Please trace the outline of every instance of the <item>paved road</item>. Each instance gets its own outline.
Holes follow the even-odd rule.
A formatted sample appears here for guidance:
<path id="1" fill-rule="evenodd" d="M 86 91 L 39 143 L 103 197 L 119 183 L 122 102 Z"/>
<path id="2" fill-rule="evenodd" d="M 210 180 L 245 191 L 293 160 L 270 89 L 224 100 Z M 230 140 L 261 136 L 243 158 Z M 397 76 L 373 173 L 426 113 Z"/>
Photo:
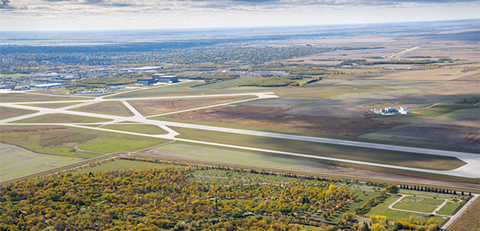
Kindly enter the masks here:
<path id="1" fill-rule="evenodd" d="M 447 230 L 467 209 L 479 198 L 480 194 L 472 194 L 473 197 L 454 215 L 450 217 L 450 220 L 445 223 L 441 228 L 440 230 L 443 231 Z M 454 231 L 456 230 L 451 230 Z"/>
<path id="2" fill-rule="evenodd" d="M 19 125 L 19 123 L 12 123 L 18 120 L 54 113 L 60 113 L 106 119 L 111 119 L 111 122 L 99 123 L 102 124 L 108 124 L 129 121 L 147 124 L 156 125 L 163 128 L 169 132 L 167 135 L 152 135 L 90 127 L 84 126 L 80 123 L 61 123 L 62 125 L 97 130 L 144 136 L 168 139 L 174 139 L 178 133 L 168 127 L 178 127 L 230 133 L 248 135 L 304 141 L 349 146 L 376 149 L 388 151 L 397 151 L 415 153 L 421 155 L 425 154 L 455 157 L 467 163 L 467 164 L 454 170 L 446 171 L 430 170 L 417 168 L 413 168 L 359 161 L 310 155 L 302 153 L 285 152 L 278 150 L 271 150 L 221 144 L 210 142 L 206 142 L 183 139 L 176 139 L 187 142 L 200 143 L 212 145 L 248 150 L 255 150 L 265 152 L 327 160 L 366 165 L 397 169 L 455 176 L 474 178 L 480 178 L 480 171 L 477 170 L 480 165 L 480 155 L 469 153 L 448 151 L 381 144 L 332 139 L 304 136 L 239 129 L 174 122 L 153 120 L 144 117 L 133 107 L 127 102 L 133 98 L 105 99 L 101 96 L 91 100 L 79 100 L 80 104 L 54 109 L 36 107 L 23 104 L 40 103 L 73 102 L 71 101 L 27 102 L 15 103 L 0 103 L 0 106 L 32 110 L 38 110 L 38 113 L 11 118 L 0 121 L 0 125 Z M 104 101 L 120 101 L 135 115 L 131 117 L 126 117 L 93 113 L 74 111 L 68 110 L 71 109 Z M 250 93 L 211 95 L 179 96 L 167 97 L 134 98 L 138 100 L 165 99 L 237 96 L 253 95 L 259 97 L 256 99 L 271 98 L 278 98 L 271 92 L 262 92 L 260 93 Z M 48 125 L 45 123 L 21 123 L 21 125 Z M 207 107 L 201 107 L 189 110 L 198 110 Z M 225 105 L 239 102 L 237 101 L 220 105 Z"/>

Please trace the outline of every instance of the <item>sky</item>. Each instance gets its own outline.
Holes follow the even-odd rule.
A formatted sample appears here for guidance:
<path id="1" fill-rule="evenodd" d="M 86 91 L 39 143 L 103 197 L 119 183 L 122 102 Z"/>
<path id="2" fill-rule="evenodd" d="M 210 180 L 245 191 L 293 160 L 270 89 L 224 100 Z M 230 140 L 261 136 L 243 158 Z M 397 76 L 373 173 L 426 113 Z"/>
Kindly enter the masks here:
<path id="1" fill-rule="evenodd" d="M 98 30 L 155 29 L 208 28 L 249 27 L 282 26 L 318 25 L 395 22 L 426 21 L 469 19 L 479 18 L 480 6 L 480 0 L 177 0 L 28 0 L 0 0 L 0 31 Z"/>

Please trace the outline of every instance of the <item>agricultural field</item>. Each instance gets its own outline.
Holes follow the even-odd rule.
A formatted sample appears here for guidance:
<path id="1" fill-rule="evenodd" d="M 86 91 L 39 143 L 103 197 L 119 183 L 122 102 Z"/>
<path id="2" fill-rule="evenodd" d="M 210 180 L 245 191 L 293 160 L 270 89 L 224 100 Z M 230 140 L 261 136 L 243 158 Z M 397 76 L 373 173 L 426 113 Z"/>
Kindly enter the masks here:
<path id="1" fill-rule="evenodd" d="M 95 113 L 111 115 L 122 116 L 129 117 L 127 116 L 131 116 L 135 115 L 121 102 L 117 101 L 105 101 L 107 102 L 103 102 L 72 109 L 72 110 L 84 112 Z"/>
<path id="2" fill-rule="evenodd" d="M 262 137 L 206 131 L 181 128 L 172 128 L 181 134 L 178 138 L 197 140 L 226 144 L 285 151 L 290 152 L 338 158 L 394 165 L 427 169 L 447 170 L 457 168 L 465 164 L 464 162 L 452 157 L 429 155 L 422 155 L 392 151 L 387 152 L 379 150 L 344 146 L 283 139 L 276 138 Z"/>
<path id="3" fill-rule="evenodd" d="M 466 231 L 475 231 L 480 230 L 480 200 L 478 199 L 464 212 L 458 219 L 448 230 L 449 231 L 463 230 Z"/>
<path id="4" fill-rule="evenodd" d="M 153 125 L 139 124 L 110 124 L 102 126 L 100 128 L 109 129 L 123 131 L 133 132 L 138 133 L 156 135 L 167 134 L 167 132 L 161 128 L 157 126 Z"/>
<path id="5" fill-rule="evenodd" d="M 13 122 L 18 123 L 92 123 L 103 122 L 112 121 L 108 119 L 90 117 L 82 116 L 67 114 L 62 114 L 58 113 L 60 114 L 48 114 L 30 118 L 25 119 L 16 121 Z"/>
<path id="6" fill-rule="evenodd" d="M 0 165 L 0 182 L 46 170 L 53 168 L 62 166 L 74 163 L 83 160 L 79 158 L 54 156 L 35 153 L 30 151 L 6 144 L 0 143 L 0 154 L 1 158 Z"/>
<path id="7" fill-rule="evenodd" d="M 31 114 L 39 111 L 35 111 L 29 110 L 14 108 L 4 107 L 0 107 L 0 120 L 19 116 L 24 115 Z"/>
<path id="8" fill-rule="evenodd" d="M 52 101 L 59 101 L 80 100 L 85 100 L 89 98 L 84 98 L 72 96 L 63 96 L 61 97 L 57 96 L 52 96 L 41 94 L 15 93 L 0 93 L 0 102 L 4 103 L 17 102 L 31 102 Z"/>
<path id="9" fill-rule="evenodd" d="M 134 100 L 128 101 L 133 107 L 143 115 L 146 116 L 154 115 L 169 112 L 188 109 L 218 104 L 243 100 L 247 99 L 256 98 L 253 96 L 238 96 L 236 97 L 215 97 L 184 99 L 158 100 Z"/>
<path id="10" fill-rule="evenodd" d="M 186 121 L 197 121 L 213 123 L 218 125 L 254 127 L 258 128 L 284 130 L 300 131 L 304 132 L 344 136 L 356 136 L 372 132 L 403 125 L 403 123 L 393 122 L 383 122 L 366 119 L 354 119 L 332 118 L 305 115 L 289 114 L 290 110 L 281 107 L 263 106 L 251 106 L 248 104 L 263 104 L 262 100 L 258 100 L 253 103 L 248 103 L 236 106 L 225 106 L 211 109 L 207 109 L 166 116 L 165 118 L 170 119 Z M 266 105 L 275 100 L 267 99 Z M 162 119 L 156 117 L 153 119 Z"/>
<path id="11" fill-rule="evenodd" d="M 123 152 L 134 151 L 150 147 L 168 141 L 164 140 L 113 133 L 57 126 L 0 126 L 1 130 L 0 137 L 2 142 L 15 145 L 35 152 L 63 156 L 86 158 L 98 157 L 102 152 Z M 88 152 L 83 152 L 81 147 L 86 148 Z"/>

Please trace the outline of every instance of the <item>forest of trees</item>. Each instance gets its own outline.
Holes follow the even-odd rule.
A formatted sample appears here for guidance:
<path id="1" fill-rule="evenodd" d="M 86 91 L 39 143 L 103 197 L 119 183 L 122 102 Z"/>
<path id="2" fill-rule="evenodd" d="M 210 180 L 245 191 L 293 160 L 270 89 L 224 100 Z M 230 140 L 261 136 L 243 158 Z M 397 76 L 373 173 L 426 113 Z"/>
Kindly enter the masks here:
<path id="1" fill-rule="evenodd" d="M 216 229 L 235 230 L 246 229 L 296 230 L 299 224 L 309 224 L 322 229 L 328 227 L 321 222 L 305 221 L 300 214 L 310 211 L 322 210 L 326 211 L 337 210 L 359 196 L 345 187 L 319 182 L 315 184 L 298 183 L 282 184 L 261 184 L 253 182 L 249 184 L 208 184 L 189 180 L 191 167 L 161 169 L 112 171 L 95 173 L 50 175 L 42 178 L 2 186 L 0 190 L 1 199 L 0 230 L 37 230 L 52 226 L 57 230 L 122 230 L 127 229 L 134 230 L 168 228 L 175 230 L 192 229 Z"/>

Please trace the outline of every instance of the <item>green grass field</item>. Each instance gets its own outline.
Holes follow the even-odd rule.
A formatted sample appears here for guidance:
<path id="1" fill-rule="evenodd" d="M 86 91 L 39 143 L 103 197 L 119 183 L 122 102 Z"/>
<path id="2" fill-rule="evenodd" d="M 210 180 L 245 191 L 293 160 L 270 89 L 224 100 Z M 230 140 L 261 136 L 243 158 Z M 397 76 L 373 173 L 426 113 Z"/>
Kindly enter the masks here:
<path id="1" fill-rule="evenodd" d="M 23 120 L 15 121 L 15 123 L 88 123 L 103 122 L 112 121 L 108 119 L 89 117 L 81 116 L 66 114 L 45 114 L 47 115 L 43 115 L 35 117 L 24 119 Z"/>
<path id="2" fill-rule="evenodd" d="M 391 196 L 385 200 L 385 202 L 378 205 L 370 209 L 370 211 L 364 216 L 369 217 L 373 215 L 381 215 L 386 216 L 391 220 L 397 220 L 401 218 L 407 218 L 407 220 L 410 216 L 415 217 L 420 217 L 420 214 L 416 213 L 407 212 L 392 210 L 387 207 L 399 198 L 395 196 Z M 438 217 L 433 217 L 438 224 L 440 224 L 443 222 L 444 218 L 442 217 L 436 216 Z M 424 217 L 423 220 L 427 220 Z M 418 218 L 421 219 L 422 221 L 422 218 Z"/>
<path id="3" fill-rule="evenodd" d="M 106 125 L 101 127 L 102 128 L 116 130 L 132 132 L 146 134 L 158 135 L 161 134 L 167 134 L 169 133 L 159 127 L 154 125 L 140 124 L 114 124 L 110 125 Z"/>
<path id="4" fill-rule="evenodd" d="M 246 166 L 265 167 L 292 170 L 304 170 L 315 167 L 318 163 L 314 161 L 303 159 L 299 159 L 263 153 L 258 153 L 232 149 L 201 145 L 197 145 L 181 142 L 176 142 L 171 144 L 159 147 L 149 151 L 146 153 L 175 158 L 190 159 L 199 161 L 219 163 L 232 164 Z"/>
<path id="5" fill-rule="evenodd" d="M 19 93 L 9 93 L 5 94 L 0 94 L 0 102 L 30 102 L 51 101 L 59 101 L 80 100 L 86 100 L 89 98 L 83 98 L 71 96 L 69 97 L 59 97 L 44 95 L 37 94 Z"/>
<path id="6" fill-rule="evenodd" d="M 65 165 L 71 164 L 81 160 L 82 159 L 77 158 L 67 157 L 63 157 L 48 155 L 38 154 L 9 145 L 3 144 L 0 143 L 0 181 L 4 181 L 34 173 Z"/>
<path id="7" fill-rule="evenodd" d="M 451 215 L 455 210 L 455 209 L 459 207 L 461 203 L 460 202 L 456 202 L 450 201 L 448 203 L 439 210 L 438 211 L 437 213 L 439 214 L 446 215 Z"/>
<path id="8" fill-rule="evenodd" d="M 480 106 L 464 105 L 460 105 L 456 104 L 452 105 L 448 105 L 440 104 L 442 105 L 437 105 L 431 108 L 421 109 L 412 109 L 412 115 L 426 117 L 435 117 L 443 115 L 457 110 L 471 108 L 477 108 Z"/>
<path id="9" fill-rule="evenodd" d="M 86 158 L 96 157 L 100 155 L 95 153 L 74 151 L 76 146 L 81 146 L 86 143 L 86 150 L 96 152 L 105 152 L 128 151 L 136 150 L 148 147 L 168 141 L 159 139 L 106 132 L 57 126 L 1 126 L 2 133 L 0 133 L 0 138 L 3 142 L 16 145 L 20 147 L 40 153 L 52 154 L 56 155 Z M 97 148 L 95 144 L 99 145 Z"/>
<path id="10" fill-rule="evenodd" d="M 121 102 L 117 101 L 105 101 L 107 102 L 103 102 L 72 109 L 72 110 L 84 112 L 95 113 L 110 115 L 124 116 L 126 117 L 135 115 Z"/>
<path id="11" fill-rule="evenodd" d="M 444 200 L 438 199 L 420 197 L 416 197 L 408 196 L 401 201 L 396 204 L 393 208 L 405 210 L 417 211 L 418 212 L 430 213 L 434 212 L 437 207 L 444 202 Z"/>
<path id="12" fill-rule="evenodd" d="M 153 163 L 140 161 L 120 160 L 116 160 L 107 163 L 74 171 L 73 174 L 77 173 L 100 172 L 107 171 L 122 170 L 126 170 L 130 169 L 135 170 L 141 170 L 155 168 L 166 168 L 175 167 L 173 168 L 181 167 L 180 165 L 176 165 L 159 163 Z"/>
<path id="13" fill-rule="evenodd" d="M 99 152 L 103 153 L 126 152 L 130 152 L 139 150 L 143 149 L 164 143 L 169 142 L 169 140 L 157 139 L 152 139 L 154 138 L 149 139 L 142 137 L 137 137 L 132 136 L 128 137 L 99 137 L 95 139 L 86 142 L 78 146 L 79 149 L 89 151 Z"/>
<path id="14" fill-rule="evenodd" d="M 24 115 L 31 114 L 37 112 L 39 111 L 26 110 L 24 109 L 11 108 L 7 107 L 0 107 L 0 120 L 19 116 Z"/>
<path id="15" fill-rule="evenodd" d="M 217 143 L 237 145 L 242 146 L 291 152 L 330 157 L 363 161 L 401 166 L 414 167 L 428 169 L 432 169 L 445 170 L 458 168 L 466 163 L 455 158 L 430 155 L 420 155 L 416 154 L 391 151 L 387 151 L 329 144 L 325 144 L 301 141 L 273 138 L 217 132 L 180 128 L 172 128 L 181 134 L 179 138 L 213 142 Z"/>
<path id="16" fill-rule="evenodd" d="M 37 107 L 48 108 L 55 109 L 69 106 L 77 104 L 79 104 L 79 102 L 73 102 L 69 103 L 53 103 L 35 104 L 24 104 L 24 105 Z"/>

